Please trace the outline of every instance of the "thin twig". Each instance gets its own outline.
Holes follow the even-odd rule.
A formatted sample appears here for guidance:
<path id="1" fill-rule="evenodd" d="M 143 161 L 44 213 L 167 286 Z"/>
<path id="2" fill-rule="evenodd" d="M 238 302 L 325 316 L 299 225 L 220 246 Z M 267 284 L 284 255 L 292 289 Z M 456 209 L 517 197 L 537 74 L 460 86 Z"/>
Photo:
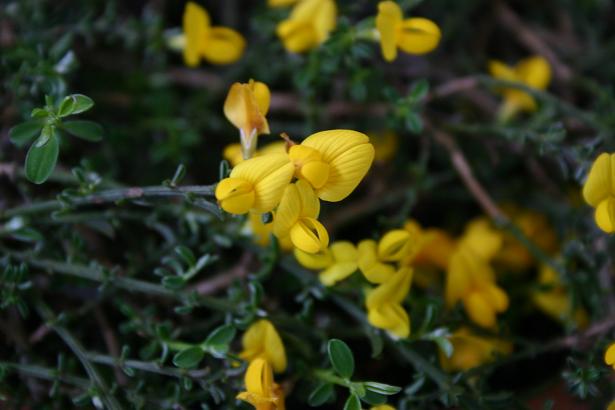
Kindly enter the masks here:
<path id="1" fill-rule="evenodd" d="M 253 254 L 246 251 L 241 257 L 238 263 L 228 270 L 220 273 L 213 277 L 204 280 L 196 284 L 192 289 L 201 295 L 209 295 L 214 294 L 223 289 L 227 288 L 231 283 L 237 279 L 241 279 L 247 275 L 249 271 L 248 267 L 252 259 Z"/>
<path id="2" fill-rule="evenodd" d="M 101 308 L 97 306 L 94 310 L 95 317 L 100 326 L 105 344 L 111 356 L 117 359 L 120 355 L 120 350 L 117 338 L 104 313 Z M 117 365 L 114 368 L 115 377 L 119 385 L 124 385 L 127 383 L 127 379 L 125 375 Z"/>

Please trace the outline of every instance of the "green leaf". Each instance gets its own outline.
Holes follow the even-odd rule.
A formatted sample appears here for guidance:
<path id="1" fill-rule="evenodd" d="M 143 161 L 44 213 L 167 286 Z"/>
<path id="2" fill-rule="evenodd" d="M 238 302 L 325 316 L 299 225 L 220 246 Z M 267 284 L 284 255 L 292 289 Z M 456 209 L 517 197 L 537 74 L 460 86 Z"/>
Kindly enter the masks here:
<path id="1" fill-rule="evenodd" d="M 74 104 L 72 110 L 72 114 L 78 114 L 86 111 L 93 107 L 94 101 L 90 98 L 84 95 L 80 94 L 75 94 L 68 96 L 74 100 Z"/>
<path id="2" fill-rule="evenodd" d="M 192 368 L 197 366 L 203 358 L 205 354 L 203 350 L 200 346 L 192 346 L 181 351 L 175 354 L 173 358 L 173 362 L 175 366 L 182 368 Z"/>
<path id="3" fill-rule="evenodd" d="M 334 388 L 332 384 L 328 383 L 322 383 L 315 388 L 310 395 L 308 399 L 308 404 L 313 407 L 317 407 L 322 405 L 328 401 L 333 396 L 334 392 Z"/>
<path id="4" fill-rule="evenodd" d="M 228 351 L 229 345 L 235 337 L 236 331 L 235 327 L 231 325 L 224 325 L 217 328 L 208 335 L 207 339 L 203 343 L 202 347 L 210 351 L 213 355 L 218 357 L 224 355 Z"/>
<path id="5" fill-rule="evenodd" d="M 448 358 L 452 357 L 454 350 L 454 348 L 452 344 L 448 338 L 444 337 L 434 337 L 432 340 L 436 343 L 445 356 Z"/>
<path id="6" fill-rule="evenodd" d="M 399 393 L 402 389 L 399 387 L 386 384 L 377 382 L 365 382 L 364 385 L 367 390 L 384 395 L 393 395 Z"/>
<path id="7" fill-rule="evenodd" d="M 361 399 L 362 401 L 371 405 L 374 406 L 380 405 L 386 403 L 387 399 L 388 398 L 384 395 L 367 390 L 365 394 Z"/>
<path id="8" fill-rule="evenodd" d="M 53 171 L 55 167 L 59 153 L 59 140 L 55 132 L 49 139 L 46 144 L 39 146 L 34 142 L 30 148 L 27 154 L 25 162 L 25 172 L 27 179 L 36 184 L 41 184 L 46 181 Z"/>
<path id="9" fill-rule="evenodd" d="M 347 379 L 351 378 L 354 372 L 354 358 L 352 352 L 345 342 L 338 339 L 331 339 L 328 344 L 328 353 L 330 361 L 333 367 L 338 374 Z"/>
<path id="10" fill-rule="evenodd" d="M 61 128 L 71 134 L 78 137 L 86 140 L 95 142 L 100 141 L 103 137 L 103 128 L 98 124 L 91 121 L 79 120 L 62 123 Z"/>
<path id="11" fill-rule="evenodd" d="M 421 118 L 419 114 L 411 111 L 407 113 L 405 120 L 405 124 L 407 129 L 414 134 L 420 134 L 423 128 L 423 123 Z"/>
<path id="12" fill-rule="evenodd" d="M 68 96 L 63 99 L 62 103 L 61 103 L 57 113 L 59 117 L 64 117 L 72 114 L 75 104 L 75 100 L 72 96 Z"/>
<path id="13" fill-rule="evenodd" d="M 174 250 L 177 255 L 190 267 L 194 266 L 196 263 L 196 259 L 193 252 L 188 248 L 182 245 L 178 245 Z"/>
<path id="14" fill-rule="evenodd" d="M 343 410 L 361 410 L 361 405 L 359 397 L 355 394 L 351 394 L 346 401 Z"/>
<path id="15" fill-rule="evenodd" d="M 34 118 L 41 118 L 49 116 L 49 112 L 45 109 L 39 108 L 34 108 L 31 113 L 31 117 Z"/>
<path id="16" fill-rule="evenodd" d="M 421 79 L 412 86 L 409 96 L 413 102 L 417 102 L 425 98 L 429 91 L 429 82 L 425 79 Z"/>
<path id="17" fill-rule="evenodd" d="M 9 130 L 9 137 L 12 142 L 19 147 L 21 147 L 25 145 L 38 135 L 39 135 L 43 126 L 43 122 L 40 120 L 31 120 L 26 122 L 19 124 Z"/>
<path id="18" fill-rule="evenodd" d="M 171 290 L 178 290 L 184 287 L 186 282 L 184 278 L 180 276 L 165 276 L 162 280 L 161 282 L 164 287 Z"/>

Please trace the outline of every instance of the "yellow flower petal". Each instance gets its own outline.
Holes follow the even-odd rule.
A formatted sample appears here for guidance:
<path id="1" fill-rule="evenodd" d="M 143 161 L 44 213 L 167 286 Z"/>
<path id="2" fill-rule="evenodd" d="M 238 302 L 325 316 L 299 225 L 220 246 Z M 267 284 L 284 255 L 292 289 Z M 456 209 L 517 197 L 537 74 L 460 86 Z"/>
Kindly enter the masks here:
<path id="1" fill-rule="evenodd" d="M 411 18 L 403 21 L 397 28 L 397 43 L 400 49 L 407 53 L 419 55 L 428 53 L 437 47 L 441 37 L 441 33 L 439 28 L 435 23 L 428 19 L 422 18 Z"/>
<path id="2" fill-rule="evenodd" d="M 407 230 L 397 229 L 388 232 L 383 236 L 378 245 L 378 255 L 380 260 L 387 262 L 398 261 L 402 259 L 408 251 L 409 249 L 411 239 L 410 234 Z"/>
<path id="3" fill-rule="evenodd" d="M 256 394 L 264 396 L 268 394 L 273 384 L 273 376 L 270 367 L 265 359 L 261 358 L 255 358 L 249 365 L 245 375 L 244 382 L 246 386 L 246 390 L 250 393 Z"/>
<path id="4" fill-rule="evenodd" d="M 235 214 L 242 214 L 247 213 L 254 204 L 256 196 L 254 185 L 250 182 L 240 178 L 225 178 L 216 185 L 215 195 L 221 207 L 227 212 Z"/>
<path id="5" fill-rule="evenodd" d="M 593 163 L 586 181 L 583 188 L 583 197 L 587 203 L 594 207 L 598 206 L 600 202 L 610 196 L 615 196 L 615 154 L 601 153 Z"/>
<path id="6" fill-rule="evenodd" d="M 231 167 L 235 167 L 238 164 L 243 161 L 243 158 L 241 150 L 241 144 L 236 143 L 230 144 L 226 146 L 223 152 L 223 158 L 227 160 L 230 163 Z"/>
<path id="7" fill-rule="evenodd" d="M 391 265 L 383 263 L 378 259 L 377 250 L 377 243 L 372 240 L 362 240 L 358 246 L 358 265 L 365 278 L 372 283 L 383 283 L 388 280 L 391 276 L 395 274 L 395 268 Z"/>
<path id="8" fill-rule="evenodd" d="M 515 67 L 516 74 L 520 81 L 533 88 L 540 90 L 546 89 L 551 80 L 551 68 L 548 62 L 544 57 L 538 56 L 534 56 L 521 60 Z"/>
<path id="9" fill-rule="evenodd" d="M 500 61 L 496 60 L 490 60 L 488 66 L 488 70 L 491 75 L 495 78 L 502 80 L 509 81 L 517 81 L 517 77 L 514 68 L 511 67 Z"/>
<path id="10" fill-rule="evenodd" d="M 290 237 L 293 244 L 302 251 L 309 253 L 317 253 L 327 248 L 329 240 L 328 232 L 320 222 L 314 218 L 308 217 L 301 217 L 292 227 L 290 231 Z"/>
<path id="11" fill-rule="evenodd" d="M 378 5 L 378 13 L 376 19 L 376 27 L 380 35 L 380 44 L 383 57 L 386 61 L 394 61 L 397 55 L 397 28 L 402 22 L 403 18 L 402 11 L 398 5 L 392 1 L 381 1 Z"/>
<path id="12" fill-rule="evenodd" d="M 468 248 L 479 257 L 485 260 L 490 260 L 498 252 L 501 247 L 503 239 L 501 232 L 491 228 L 490 223 L 486 218 L 480 218 L 470 222 L 467 227 L 463 237 L 462 237 L 460 245 Z"/>
<path id="13" fill-rule="evenodd" d="M 210 22 L 209 16 L 206 10 L 194 2 L 188 2 L 185 8 L 183 18 L 183 31 L 185 35 L 184 60 L 187 65 L 193 67 L 198 65 L 201 56 L 201 52 L 209 30 Z"/>
<path id="14" fill-rule="evenodd" d="M 407 295 L 410 289 L 413 273 L 412 269 L 407 267 L 403 267 L 388 279 L 388 280 L 369 292 L 366 299 L 366 305 L 368 309 L 388 303 L 401 303 Z"/>
<path id="15" fill-rule="evenodd" d="M 330 247 L 331 252 L 336 262 L 357 262 L 358 258 L 358 253 L 357 249 L 351 242 L 347 241 L 338 241 L 333 243 Z"/>
<path id="16" fill-rule="evenodd" d="M 371 410 L 396 410 L 395 407 L 385 404 L 383 405 L 381 405 L 373 406 L 369 409 Z"/>
<path id="17" fill-rule="evenodd" d="M 338 262 L 323 271 L 319 274 L 319 279 L 323 285 L 327 286 L 331 286 L 340 281 L 346 278 L 352 274 L 357 270 L 357 266 L 356 262 Z"/>
<path id="18" fill-rule="evenodd" d="M 496 317 L 494 309 L 483 293 L 477 292 L 473 292 L 464 298 L 464 305 L 467 313 L 471 320 L 480 326 L 485 327 L 493 327 L 496 323 Z"/>
<path id="19" fill-rule="evenodd" d="M 285 48 L 292 53 L 302 53 L 318 45 L 317 35 L 314 26 L 308 21 L 286 20 L 279 23 L 276 30 L 276 33 L 281 39 Z"/>
<path id="20" fill-rule="evenodd" d="M 298 249 L 295 249 L 294 252 L 295 257 L 300 264 L 304 267 L 314 270 L 319 270 L 327 268 L 334 264 L 334 259 L 332 254 L 330 248 L 318 253 L 307 253 Z"/>
<path id="21" fill-rule="evenodd" d="M 250 80 L 248 84 L 255 98 L 256 103 L 259 111 L 263 116 L 267 114 L 270 105 L 271 95 L 270 91 L 268 87 L 265 83 L 257 81 Z"/>
<path id="22" fill-rule="evenodd" d="M 611 233 L 615 232 L 615 197 L 610 197 L 602 201 L 597 207 L 595 213 L 595 219 L 596 223 L 600 229 L 607 233 Z"/>
<path id="23" fill-rule="evenodd" d="M 607 365 L 611 365 L 611 366 L 615 365 L 615 343 L 611 343 L 605 352 L 604 356 L 604 360 Z"/>
<path id="24" fill-rule="evenodd" d="M 291 5 L 296 3 L 299 0 L 268 0 L 266 4 L 270 7 L 282 7 Z"/>
<path id="25" fill-rule="evenodd" d="M 282 372 L 286 369 L 287 363 L 285 349 L 282 341 L 276 329 L 270 321 L 263 319 L 252 324 L 244 334 L 242 338 L 242 343 L 243 349 L 239 356 L 245 360 L 251 361 L 257 358 L 263 358 L 271 365 L 276 372 Z"/>
<path id="26" fill-rule="evenodd" d="M 386 304 L 371 308 L 368 308 L 368 321 L 372 326 L 386 330 L 398 338 L 407 338 L 410 334 L 410 319 L 407 313 L 400 304 L 392 303 L 386 303 Z"/>
<path id="27" fill-rule="evenodd" d="M 320 210 L 320 203 L 318 199 L 313 190 L 307 182 L 299 180 L 295 183 L 300 198 L 301 208 L 301 216 L 305 217 L 316 218 L 319 216 Z"/>
<path id="28" fill-rule="evenodd" d="M 233 63 L 240 59 L 243 54 L 245 47 L 245 40 L 241 34 L 234 30 L 226 27 L 212 27 L 209 31 L 206 40 L 203 45 L 202 50 L 203 57 L 212 64 L 224 65 Z"/>
<path id="29" fill-rule="evenodd" d="M 301 208 L 302 210 L 301 199 L 296 184 L 290 184 L 285 189 L 278 207 L 274 215 L 274 222 L 273 230 L 275 235 L 279 238 L 287 236 L 293 226 L 298 220 L 301 215 Z"/>

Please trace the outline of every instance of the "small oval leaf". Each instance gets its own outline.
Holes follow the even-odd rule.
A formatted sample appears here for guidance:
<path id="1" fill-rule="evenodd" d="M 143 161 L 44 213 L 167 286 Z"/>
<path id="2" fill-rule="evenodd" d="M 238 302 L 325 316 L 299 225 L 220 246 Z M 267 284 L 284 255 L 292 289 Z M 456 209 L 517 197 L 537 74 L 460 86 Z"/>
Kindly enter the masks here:
<path id="1" fill-rule="evenodd" d="M 220 356 L 224 354 L 228 351 L 229 345 L 235 337 L 236 331 L 235 327 L 231 325 L 224 325 L 217 328 L 213 331 L 209 335 L 203 343 L 202 347 L 206 349 L 211 352 L 215 356 Z"/>
<path id="2" fill-rule="evenodd" d="M 183 350 L 175 354 L 173 358 L 173 362 L 175 366 L 182 368 L 192 368 L 197 366 L 204 357 L 204 352 L 202 348 L 198 346 L 194 346 Z"/>
<path id="3" fill-rule="evenodd" d="M 351 378 L 354 372 L 354 358 L 352 352 L 345 342 L 338 339 L 331 339 L 328 344 L 328 353 L 330 361 L 333 367 L 338 374 L 347 379 Z"/>
<path id="4" fill-rule="evenodd" d="M 72 114 L 78 114 L 86 111 L 93 107 L 94 101 L 90 98 L 84 95 L 80 94 L 74 94 L 70 96 L 73 99 L 74 103 L 72 110 Z"/>
<path id="5" fill-rule="evenodd" d="M 313 407 L 317 407 L 322 405 L 328 401 L 333 395 L 334 391 L 333 385 L 329 383 L 323 383 L 318 386 L 313 390 L 308 399 L 308 404 Z"/>
<path id="6" fill-rule="evenodd" d="M 100 141 L 103 137 L 103 129 L 100 125 L 92 121 L 80 120 L 64 122 L 61 127 L 67 132 L 75 136 L 86 140 L 95 142 Z"/>
<path id="7" fill-rule="evenodd" d="M 12 142 L 19 147 L 24 146 L 40 133 L 44 123 L 40 120 L 32 120 L 19 124 L 9 130 L 9 137 Z"/>
<path id="8" fill-rule="evenodd" d="M 59 153 L 59 138 L 54 134 L 48 139 L 47 143 L 39 147 L 36 143 L 32 144 L 26 157 L 25 166 L 25 172 L 27 179 L 36 184 L 40 184 L 46 181 L 53 171 L 55 167 Z"/>
<path id="9" fill-rule="evenodd" d="M 59 117 L 64 117 L 72 114 L 74 109 L 75 104 L 75 100 L 72 96 L 68 96 L 63 99 L 62 103 L 61 103 L 57 113 Z"/>
<path id="10" fill-rule="evenodd" d="M 361 405 L 360 400 L 357 395 L 353 394 L 351 394 L 346 401 L 343 410 L 361 410 Z"/>

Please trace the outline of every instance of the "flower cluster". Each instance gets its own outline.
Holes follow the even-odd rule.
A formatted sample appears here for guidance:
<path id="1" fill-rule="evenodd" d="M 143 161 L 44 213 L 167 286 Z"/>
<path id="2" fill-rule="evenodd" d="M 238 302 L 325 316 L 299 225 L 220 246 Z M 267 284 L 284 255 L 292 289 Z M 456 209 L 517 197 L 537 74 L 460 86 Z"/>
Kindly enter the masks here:
<path id="1" fill-rule="evenodd" d="M 251 81 L 247 84 L 236 83 L 232 86 L 224 106 L 225 115 L 240 131 L 242 158 L 234 158 L 235 165 L 228 178 L 222 179 L 216 188 L 215 195 L 221 207 L 227 212 L 240 215 L 250 212 L 252 220 L 260 214 L 272 213 L 271 231 L 282 242 L 291 242 L 293 246 L 307 253 L 316 253 L 327 248 L 329 241 L 328 232 L 318 220 L 320 209 L 320 201 L 339 202 L 348 196 L 357 186 L 366 174 L 373 161 L 374 149 L 365 133 L 349 130 L 332 130 L 315 133 L 308 137 L 299 145 L 287 139 L 284 149 L 270 149 L 256 154 L 256 139 L 259 133 L 270 131 L 265 117 L 269 104 L 269 92 L 267 86 L 262 83 Z"/>
<path id="2" fill-rule="evenodd" d="M 595 208 L 594 218 L 596 223 L 600 229 L 607 233 L 611 233 L 615 232 L 615 154 L 602 153 L 595 160 L 591 168 L 583 189 L 583 197 L 588 204 Z"/>

